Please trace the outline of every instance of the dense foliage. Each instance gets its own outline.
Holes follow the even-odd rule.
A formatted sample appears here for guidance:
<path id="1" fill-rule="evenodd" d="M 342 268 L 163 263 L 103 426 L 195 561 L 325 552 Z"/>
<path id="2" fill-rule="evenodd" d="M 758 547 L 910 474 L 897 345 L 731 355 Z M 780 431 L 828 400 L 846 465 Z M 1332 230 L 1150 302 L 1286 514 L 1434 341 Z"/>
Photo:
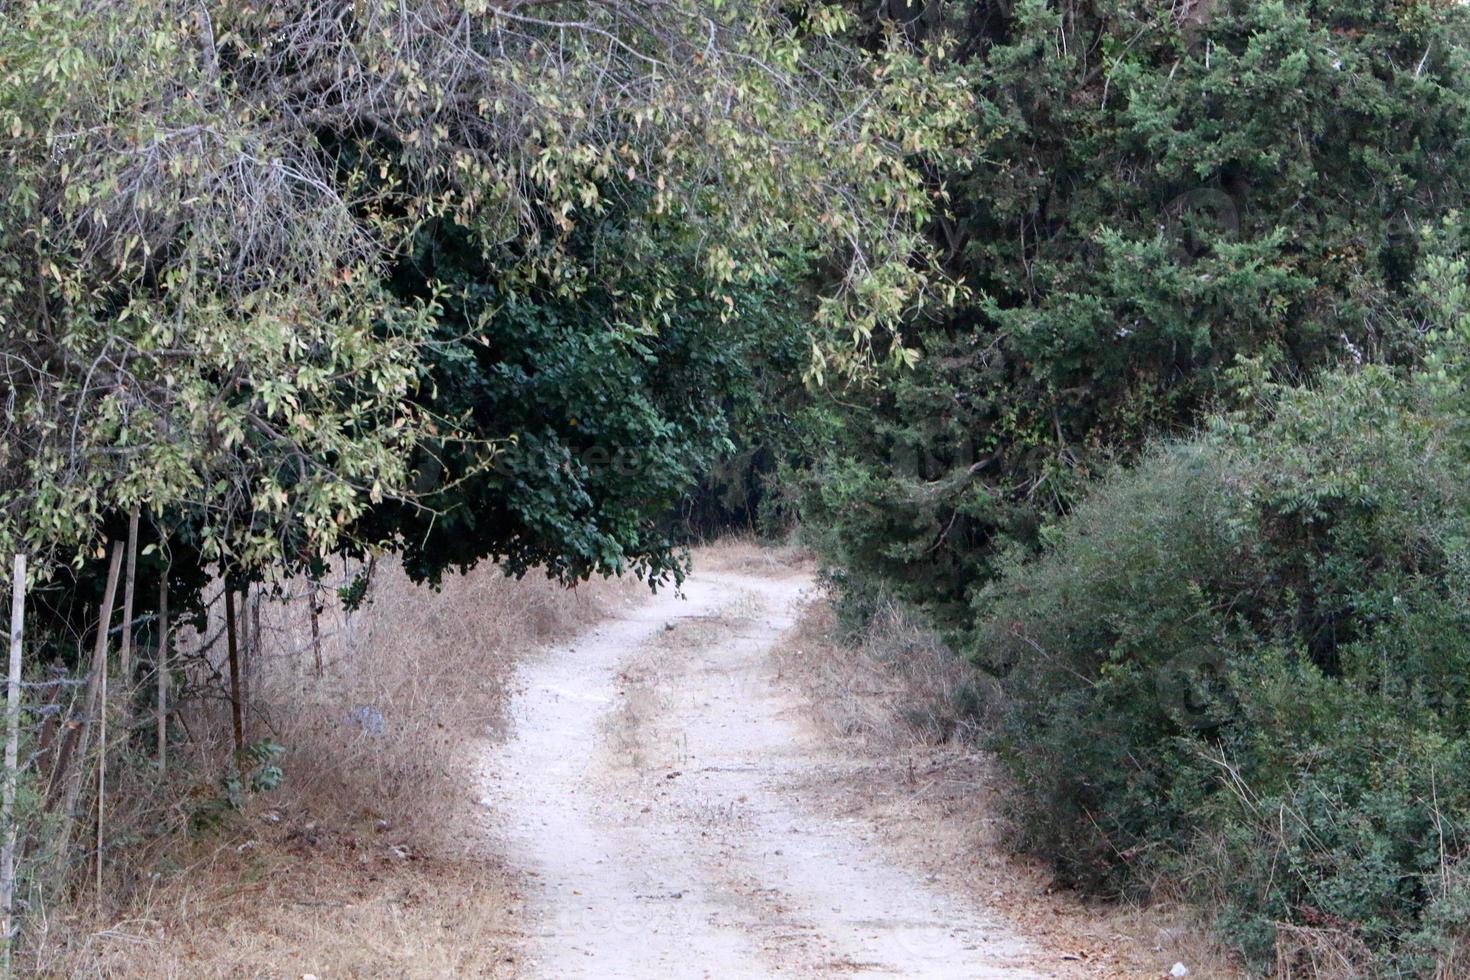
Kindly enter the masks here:
<path id="1" fill-rule="evenodd" d="M 1380 953 L 1380 968 L 1424 973 L 1464 935 L 1470 846 L 1470 603 L 1470 459 L 1463 396 L 1375 368 L 1325 379 L 1320 387 L 1274 392 L 1257 423 L 1225 422 L 1210 436 L 1158 448 L 1139 465 L 1109 480 L 1062 524 L 1039 561 L 1017 560 L 975 599 L 986 665 L 1004 677 L 1001 752 L 1019 787 L 1020 827 L 1076 881 L 1122 889 L 1170 872 L 1218 908 L 1225 936 L 1257 961 L 1270 961 L 1279 921 L 1330 930 L 1342 950 Z"/>
<path id="2" fill-rule="evenodd" d="M 1418 230 L 1463 199 L 1470 176 L 1465 134 L 1470 125 L 1470 17 L 1461 5 L 1363 0 L 1151 4 L 1024 0 L 934 5 L 915 30 L 955 32 L 951 70 L 964 73 L 980 109 L 973 167 L 949 174 L 950 205 L 932 232 L 972 297 L 950 317 L 914 319 L 904 337 L 924 357 L 892 384 L 852 388 L 825 402 L 813 418 L 815 467 L 805 497 L 804 516 L 856 595 L 878 584 L 915 603 L 962 645 L 974 649 L 970 595 L 996 574 L 996 558 L 1010 541 L 1034 546 L 1039 528 L 1114 460 L 1130 458 L 1153 433 L 1186 433 L 1209 407 L 1237 353 L 1259 354 L 1286 379 L 1346 359 L 1410 359 L 1415 337 L 1411 286 L 1419 260 Z"/>
<path id="3" fill-rule="evenodd" d="M 424 449 L 419 460 L 420 490 L 412 504 L 377 508 L 378 536 L 399 536 L 407 569 L 417 577 L 436 579 L 445 568 L 493 558 L 517 575 L 536 565 L 566 580 L 628 571 L 655 580 L 682 576 L 680 505 L 706 475 L 725 465 L 737 438 L 752 439 L 752 423 L 768 417 L 768 405 L 756 406 L 761 382 L 777 376 L 788 385 L 804 364 L 810 344 L 800 308 L 778 294 L 778 280 L 756 278 L 722 299 L 701 278 L 699 267 L 665 241 L 637 263 L 625 254 L 637 246 L 611 221 L 581 246 L 593 263 L 600 253 L 620 256 L 618 264 L 604 265 L 604 278 L 569 296 L 542 289 L 511 292 L 459 229 L 438 229 L 396 278 L 408 292 L 435 282 L 442 293 L 435 341 L 427 347 L 425 406 L 495 448 L 489 466 L 482 465 L 479 445 L 443 441 Z M 665 297 L 658 324 L 642 323 L 640 314 L 652 294 Z M 761 368 L 772 350 L 784 351 L 784 372 Z"/>
<path id="4" fill-rule="evenodd" d="M 780 324 L 834 371 L 866 364 L 886 323 L 949 289 L 920 230 L 935 210 L 922 160 L 959 159 L 970 105 L 965 88 L 924 68 L 921 51 L 899 35 L 864 50 L 844 40 L 851 16 L 830 5 L 702 2 L 230 4 L 47 1 L 7 6 L 0 33 L 0 373 L 8 392 L 0 422 L 0 551 L 28 550 L 38 579 L 76 565 L 83 593 L 96 593 L 97 552 L 129 510 L 142 509 L 186 574 L 210 564 L 253 579 L 312 565 L 329 553 L 412 548 L 411 565 L 424 576 L 490 556 L 572 577 L 631 569 L 662 579 L 678 562 L 657 520 L 725 447 L 725 390 L 745 353 L 746 318 L 776 276 L 810 282 L 811 309 Z M 645 457 L 622 475 L 578 456 L 635 449 Z"/>
<path id="5" fill-rule="evenodd" d="M 134 621 L 145 621 L 165 579 L 176 611 L 199 614 L 208 582 L 280 581 L 331 559 L 397 552 L 421 581 L 488 559 L 563 580 L 630 572 L 657 584 L 683 575 L 682 540 L 733 522 L 776 533 L 798 512 L 851 612 L 878 594 L 912 605 L 964 653 L 1002 678 L 997 732 L 1029 843 L 1081 884 L 1121 892 L 1170 874 L 1217 911 L 1226 937 L 1256 964 L 1296 955 L 1282 937 L 1313 935 L 1365 970 L 1456 973 L 1470 956 L 1470 789 L 1470 442 L 1464 429 L 1470 340 L 1465 231 L 1453 210 L 1470 189 L 1470 8 L 1450 0 L 959 0 L 955 2 L 402 0 L 215 5 L 187 0 L 42 0 L 0 4 L 0 551 L 32 558 L 31 643 L 75 665 L 92 645 L 108 548 L 141 516 Z"/>

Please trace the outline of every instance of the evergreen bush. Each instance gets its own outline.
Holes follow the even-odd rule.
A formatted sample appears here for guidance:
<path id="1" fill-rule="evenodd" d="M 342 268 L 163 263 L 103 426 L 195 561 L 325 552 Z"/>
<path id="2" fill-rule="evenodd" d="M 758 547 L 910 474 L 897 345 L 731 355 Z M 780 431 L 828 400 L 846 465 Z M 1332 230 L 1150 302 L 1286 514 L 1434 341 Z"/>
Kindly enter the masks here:
<path id="1" fill-rule="evenodd" d="M 1138 466 L 1113 475 L 1048 534 L 1042 557 L 1009 556 L 999 579 L 976 595 L 977 658 L 1005 677 L 996 743 L 1018 789 L 1016 806 L 1029 846 L 1055 856 L 1068 879 L 1114 892 L 1145 889 L 1162 875 L 1214 908 L 1223 935 L 1255 965 L 1295 956 L 1293 941 L 1327 942 L 1372 973 L 1413 976 L 1434 972 L 1470 931 L 1465 886 L 1470 850 L 1470 457 L 1460 400 L 1443 384 L 1371 368 L 1331 375 L 1311 388 L 1275 389 L 1256 417 L 1223 418 L 1205 436 L 1155 447 Z"/>

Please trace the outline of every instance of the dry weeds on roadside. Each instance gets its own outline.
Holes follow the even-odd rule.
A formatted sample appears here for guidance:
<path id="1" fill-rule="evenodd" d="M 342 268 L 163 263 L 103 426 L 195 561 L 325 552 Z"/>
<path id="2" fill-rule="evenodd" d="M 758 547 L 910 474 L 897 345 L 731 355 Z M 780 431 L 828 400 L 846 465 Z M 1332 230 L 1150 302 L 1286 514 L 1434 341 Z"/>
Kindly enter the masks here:
<path id="1" fill-rule="evenodd" d="M 821 601 L 809 609 L 787 654 L 800 668 L 798 673 L 823 723 L 840 736 L 859 739 L 878 753 L 900 752 L 919 747 L 972 744 L 977 734 L 977 714 L 985 700 L 995 696 L 990 681 L 951 653 L 932 635 L 891 606 L 879 613 L 859 641 L 847 645 L 836 642 L 837 627 L 829 606 Z"/>
<path id="2" fill-rule="evenodd" d="M 931 634 L 893 608 L 878 615 L 859 642 L 841 643 L 831 605 L 822 600 L 809 607 L 780 658 L 781 673 L 793 677 L 805 692 L 814 722 L 858 760 L 825 790 L 835 810 L 868 821 L 882 840 L 912 865 L 952 889 L 968 892 L 1031 939 L 1038 952 L 1032 968 L 1055 977 L 1164 977 L 1176 961 L 1188 962 L 1191 978 L 1214 980 L 1238 975 L 1182 911 L 1085 902 L 1071 893 L 1054 889 L 1046 869 L 1011 853 L 1000 793 L 1002 778 L 988 754 L 977 748 L 980 718 L 996 693 L 987 678 L 958 659 Z"/>
<path id="3" fill-rule="evenodd" d="M 694 551 L 694 562 L 701 569 L 763 575 L 776 578 L 797 574 L 816 565 L 813 555 L 793 538 L 782 544 L 764 544 L 753 535 L 743 533 L 726 535 L 699 544 Z"/>
<path id="4" fill-rule="evenodd" d="M 396 566 L 379 569 L 368 605 L 351 614 L 334 602 L 323 617 L 325 677 L 319 682 L 311 674 L 309 622 L 304 602 L 276 610 L 275 622 L 266 622 L 267 652 L 251 691 L 256 731 L 288 747 L 289 795 L 312 803 L 315 814 L 332 822 L 367 820 L 389 824 L 405 844 L 423 853 L 461 854 L 464 823 L 458 820 L 469 797 L 466 746 L 495 733 L 502 720 L 508 675 L 516 660 L 530 649 L 573 633 L 602 615 L 607 602 L 638 587 L 636 583 L 594 583 L 570 591 L 537 576 L 511 581 L 489 566 L 446 581 L 440 593 L 414 586 Z"/>
<path id="5" fill-rule="evenodd" d="M 330 590 L 321 618 L 323 675 L 315 674 L 306 586 L 297 582 L 295 602 L 261 604 L 259 640 L 246 673 L 248 740 L 268 739 L 285 747 L 281 788 L 255 797 L 217 828 L 154 847 L 126 906 L 93 913 L 90 896 L 54 912 L 26 964 L 40 975 L 126 977 L 441 977 L 506 975 L 511 969 L 516 886 L 486 846 L 472 772 L 475 751 L 501 724 L 509 670 L 524 651 L 570 634 L 637 592 L 637 583 L 597 582 L 570 592 L 542 579 L 508 580 L 492 566 L 447 579 L 441 592 L 413 586 L 395 564 L 378 567 L 367 605 L 349 614 Z M 207 796 L 228 752 L 228 711 L 217 704 L 194 709 L 186 719 L 196 749 L 179 766 L 193 765 L 198 795 Z"/>

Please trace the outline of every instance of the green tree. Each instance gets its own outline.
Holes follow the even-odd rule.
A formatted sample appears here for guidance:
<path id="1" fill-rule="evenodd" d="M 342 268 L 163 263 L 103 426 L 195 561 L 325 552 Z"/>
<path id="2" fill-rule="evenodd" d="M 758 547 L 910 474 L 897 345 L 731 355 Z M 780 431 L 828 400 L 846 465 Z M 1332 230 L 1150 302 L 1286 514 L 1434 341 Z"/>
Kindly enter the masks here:
<path id="1" fill-rule="evenodd" d="M 1271 383 L 1261 361 L 1243 361 L 1229 376 L 1242 390 L 1239 407 L 1188 440 L 1157 442 L 1134 467 L 1116 469 L 1047 532 L 1039 557 L 1018 546 L 1001 559 L 1001 575 L 973 595 L 977 627 L 971 655 L 999 678 L 995 740 L 1017 790 L 1014 801 L 1028 845 L 1056 860 L 1066 877 L 1093 887 L 1146 892 L 1162 873 L 1213 912 L 1223 936 L 1259 967 L 1297 968 L 1296 932 L 1277 928 L 1283 922 L 1311 927 L 1366 975 L 1421 976 L 1454 974 L 1467 921 L 1464 880 L 1470 799 L 1460 788 L 1470 754 L 1466 578 L 1470 522 L 1466 414 L 1470 388 L 1470 293 L 1463 222 L 1453 213 L 1442 227 L 1425 229 L 1419 282 L 1425 356 L 1410 370 L 1371 365 L 1330 372 L 1309 386 Z"/>
<path id="2" fill-rule="evenodd" d="M 423 236 L 420 250 L 400 267 L 396 280 L 408 296 L 432 288 L 440 293 L 436 341 L 427 347 L 424 407 L 478 437 L 472 442 L 426 440 L 417 462 L 421 491 L 412 503 L 375 508 L 370 539 L 392 537 L 401 542 L 407 569 L 419 578 L 437 579 L 443 570 L 493 558 L 518 575 L 534 565 L 565 579 L 629 572 L 656 582 L 683 575 L 676 516 L 682 501 L 705 475 L 733 450 L 738 427 L 765 414 L 756 410 L 756 358 L 774 344 L 787 351 L 785 381 L 794 381 L 811 344 L 801 311 L 780 300 L 770 280 L 750 281 L 722 296 L 702 277 L 699 264 L 672 241 L 644 243 L 651 251 L 628 260 L 641 247 L 612 219 L 579 237 L 578 246 L 604 273 L 597 282 L 566 296 L 547 289 L 511 290 L 462 227 L 439 226 Z M 645 320 L 651 296 L 660 296 L 656 323 Z M 481 444 L 495 448 L 488 467 L 483 463 Z"/>
<path id="3" fill-rule="evenodd" d="M 885 384 L 853 386 L 814 410 L 810 423 L 817 462 L 806 483 L 803 514 L 855 596 L 880 585 L 924 608 L 958 643 L 973 646 L 970 596 L 997 573 L 997 557 L 1011 541 L 1034 547 L 1041 527 L 1112 463 L 1135 455 L 1151 435 L 1188 432 L 1223 392 L 1222 373 L 1240 353 L 1262 356 L 1277 377 L 1291 378 L 1345 361 L 1414 359 L 1420 338 L 1416 277 L 1420 231 L 1463 197 L 1470 172 L 1462 141 L 1470 129 L 1467 12 L 1460 4 L 1369 1 L 1157 4 L 1022 2 L 919 5 L 909 31 L 952 36 L 949 61 L 934 64 L 969 80 L 978 106 L 972 168 L 947 172 L 950 204 L 931 229 L 950 269 L 969 286 L 971 299 L 952 315 L 911 320 L 902 337 L 923 359 Z"/>
<path id="4" fill-rule="evenodd" d="M 536 357 L 590 357 L 565 375 L 564 391 L 593 385 L 595 359 L 605 357 L 636 390 L 631 366 L 685 308 L 739 314 L 734 293 L 805 253 L 822 259 L 821 340 L 836 359 L 858 364 L 886 321 L 924 301 L 939 280 L 919 230 L 934 204 L 914 154 L 946 154 L 967 115 L 968 93 L 924 71 L 918 52 L 898 41 L 867 54 L 842 40 L 847 14 L 819 4 L 633 3 L 290 3 L 259 6 L 49 0 L 9 10 L 0 29 L 0 276 L 6 438 L 0 461 L 0 549 L 87 560 L 112 516 L 140 504 L 196 543 L 201 558 L 251 569 L 406 540 L 402 528 L 370 514 L 382 502 L 411 513 L 426 447 L 453 443 L 465 476 L 494 449 L 525 466 L 546 440 L 536 419 L 522 433 L 482 413 L 510 395 L 431 390 L 438 376 L 463 380 L 466 344 L 484 334 L 508 351 L 522 327 Z M 483 477 L 477 507 L 507 515 L 478 552 L 530 563 L 568 554 L 565 571 L 619 570 L 665 553 L 629 499 L 591 519 L 583 489 L 562 488 L 538 502 L 491 500 L 507 483 Z M 711 420 L 699 431 L 656 439 L 651 501 L 662 507 L 693 455 L 708 454 Z M 616 435 L 642 441 L 658 412 L 650 409 Z M 541 409 L 581 408 L 588 391 L 551 397 Z M 416 262 L 448 243 L 463 259 Z M 556 321 L 588 318 L 558 337 Z M 668 255 L 670 270 L 640 269 Z"/>

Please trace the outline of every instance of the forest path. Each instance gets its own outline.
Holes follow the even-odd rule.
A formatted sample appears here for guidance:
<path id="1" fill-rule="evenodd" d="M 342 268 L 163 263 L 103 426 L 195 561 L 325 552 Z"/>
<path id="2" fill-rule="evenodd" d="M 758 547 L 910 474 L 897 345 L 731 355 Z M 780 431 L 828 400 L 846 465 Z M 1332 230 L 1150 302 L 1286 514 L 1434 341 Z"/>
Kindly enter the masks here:
<path id="1" fill-rule="evenodd" d="M 769 574 L 697 570 L 678 596 L 665 591 L 567 644 L 533 655 L 518 670 L 511 710 L 514 730 L 486 763 L 487 800 L 499 815 L 505 856 L 527 879 L 523 975 L 552 978 L 715 978 L 889 976 L 939 978 L 1035 977 L 1022 966 L 1027 945 L 973 902 L 940 891 L 884 854 L 857 821 L 826 817 L 804 797 L 802 787 L 844 759 L 806 724 L 792 682 L 781 677 L 772 659 L 813 589 L 807 574 L 774 567 Z"/>

